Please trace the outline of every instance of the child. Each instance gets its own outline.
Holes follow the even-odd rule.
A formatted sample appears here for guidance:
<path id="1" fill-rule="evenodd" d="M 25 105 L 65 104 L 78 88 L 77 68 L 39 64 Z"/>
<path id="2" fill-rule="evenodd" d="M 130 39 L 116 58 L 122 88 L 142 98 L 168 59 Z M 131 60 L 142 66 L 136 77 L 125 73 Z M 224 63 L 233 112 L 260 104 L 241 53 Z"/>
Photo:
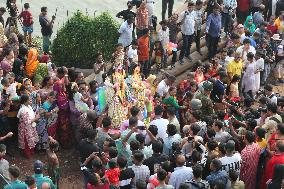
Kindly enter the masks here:
<path id="1" fill-rule="evenodd" d="M 106 170 L 105 173 L 105 178 L 109 181 L 110 185 L 116 187 L 114 186 L 118 186 L 119 182 L 120 171 L 115 160 L 110 160 L 108 164 L 110 168 L 111 169 Z"/>
<path id="2" fill-rule="evenodd" d="M 75 106 L 77 110 L 78 108 L 78 111 L 83 112 L 81 113 L 86 112 L 89 110 L 88 104 L 87 106 L 88 99 L 84 99 L 82 94 L 79 92 L 79 88 L 77 84 L 74 81 L 71 85 L 71 89 L 73 94 L 74 102 L 75 100 Z"/>
<path id="3" fill-rule="evenodd" d="M 51 178 L 57 189 L 58 187 L 59 189 L 59 181 L 60 177 L 59 168 L 59 161 L 57 156 L 56 153 L 58 150 L 59 146 L 58 142 L 51 137 L 49 137 L 49 149 L 47 150 L 48 168 L 48 174 Z"/>
<path id="4" fill-rule="evenodd" d="M 155 58 L 156 68 L 156 72 L 157 74 L 162 67 L 161 62 L 162 64 L 163 49 L 160 41 L 156 41 L 154 45 L 155 47 L 154 46 Z"/>
<path id="5" fill-rule="evenodd" d="M 158 32 L 158 39 L 161 43 L 161 44 L 163 51 L 162 63 L 162 67 L 165 68 L 167 64 L 167 60 L 168 56 L 167 47 L 169 43 L 169 29 L 167 25 L 167 21 L 165 20 L 164 20 L 159 23 L 161 25 L 161 29 Z"/>
<path id="6" fill-rule="evenodd" d="M 25 43 L 29 46 L 31 45 L 32 39 L 31 35 L 33 32 L 33 18 L 31 13 L 29 9 L 30 8 L 29 3 L 25 3 L 24 6 L 25 10 L 20 13 L 19 18 L 23 18 L 22 25 L 23 23 L 23 28 Z"/>
<path id="7" fill-rule="evenodd" d="M 202 26 L 203 22 L 205 19 L 204 11 L 202 7 L 203 6 L 203 2 L 201 0 L 197 0 L 196 3 L 195 9 L 196 17 L 195 16 L 197 30 L 195 38 L 196 45 L 197 51 L 202 57 L 202 55 L 200 47 L 201 31 Z"/>

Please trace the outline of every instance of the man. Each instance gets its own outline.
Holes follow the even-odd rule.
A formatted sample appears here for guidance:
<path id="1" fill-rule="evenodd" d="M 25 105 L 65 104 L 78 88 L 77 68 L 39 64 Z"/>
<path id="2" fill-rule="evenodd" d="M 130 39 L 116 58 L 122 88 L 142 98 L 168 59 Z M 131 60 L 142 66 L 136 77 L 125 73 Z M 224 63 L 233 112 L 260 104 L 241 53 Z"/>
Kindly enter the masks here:
<path id="1" fill-rule="evenodd" d="M 169 136 L 168 135 L 166 131 L 167 127 L 167 126 L 169 123 L 170 122 L 166 119 L 162 118 L 163 112 L 163 107 L 159 105 L 157 106 L 156 106 L 154 110 L 155 114 L 155 117 L 153 121 L 151 121 L 150 125 L 156 125 L 158 129 L 158 133 L 156 137 L 157 139 L 160 138 L 164 140 L 164 139 Z"/>
<path id="2" fill-rule="evenodd" d="M 226 143 L 231 137 L 231 136 L 228 132 L 224 131 L 223 132 L 224 123 L 222 121 L 218 120 L 214 122 L 213 127 L 213 128 L 216 133 L 214 137 L 214 140 L 221 143 Z"/>
<path id="3" fill-rule="evenodd" d="M 273 86 L 270 84 L 268 84 L 264 86 L 264 92 L 265 96 L 269 98 L 271 103 L 273 103 L 277 104 L 277 98 L 276 94 L 273 92 Z"/>
<path id="4" fill-rule="evenodd" d="M 147 181 L 150 176 L 150 171 L 148 167 L 149 166 L 143 165 L 144 155 L 141 151 L 137 150 L 133 152 L 133 158 L 132 158 L 134 165 L 130 167 L 134 172 L 136 181 L 139 180 Z"/>
<path id="5" fill-rule="evenodd" d="M 103 82 L 103 74 L 105 73 L 106 69 L 106 65 L 104 61 L 103 55 L 102 53 L 98 53 L 96 57 L 96 62 L 93 66 L 94 71 L 95 75 L 95 79 L 93 80 L 97 81 L 98 85 L 101 85 Z"/>
<path id="6" fill-rule="evenodd" d="M 176 156 L 176 166 L 177 166 L 172 173 L 169 180 L 169 184 L 173 186 L 175 188 L 179 188 L 180 184 L 185 182 L 187 180 L 191 180 L 193 176 L 192 169 L 191 167 L 186 167 L 185 164 L 186 160 L 184 155 L 180 154 Z"/>
<path id="7" fill-rule="evenodd" d="M 128 59 L 129 63 L 128 67 L 125 69 L 129 69 L 125 71 L 127 72 L 125 73 L 130 73 L 128 74 L 132 75 L 134 70 L 138 65 L 138 45 L 137 41 L 132 41 L 132 42 L 128 49 L 127 54 Z"/>
<path id="8" fill-rule="evenodd" d="M 118 31 L 119 36 L 118 43 L 121 43 L 125 49 L 127 47 L 131 44 L 132 40 L 132 35 L 134 19 L 133 15 L 130 15 L 129 13 L 127 20 L 121 24 L 121 25 Z"/>
<path id="9" fill-rule="evenodd" d="M 165 67 L 167 64 L 167 59 L 168 55 L 167 48 L 169 41 L 169 29 L 167 25 L 167 21 L 165 20 L 164 20 L 159 23 L 161 25 L 161 29 L 158 32 L 158 41 L 160 41 L 163 49 L 162 66 L 163 67 Z"/>
<path id="10" fill-rule="evenodd" d="M 241 53 L 236 52 L 234 58 L 234 60 L 228 63 L 227 68 L 227 73 L 230 81 L 231 81 L 234 75 L 242 76 L 241 75 L 243 66 L 243 62 L 241 58 Z"/>
<path id="11" fill-rule="evenodd" d="M 146 159 L 143 164 L 149 167 L 151 176 L 152 175 L 155 174 L 160 168 L 161 163 L 166 161 L 170 158 L 168 156 L 162 153 L 163 151 L 163 145 L 161 141 L 157 140 L 156 140 L 152 142 L 152 148 L 153 152 L 152 156 Z"/>
<path id="12" fill-rule="evenodd" d="M 212 58 L 216 55 L 217 51 L 218 44 L 221 32 L 222 25 L 221 24 L 221 16 L 219 12 L 220 10 L 220 8 L 218 4 L 215 4 L 213 9 L 213 13 L 211 13 L 208 17 L 206 22 L 206 26 L 205 31 L 208 50 L 208 59 L 210 59 Z"/>
<path id="13" fill-rule="evenodd" d="M 224 0 L 223 3 L 223 9 L 221 15 L 222 13 L 222 27 L 224 28 L 224 32 L 228 33 L 227 34 L 231 32 L 230 27 L 232 26 L 233 22 L 232 17 L 235 16 L 237 5 L 237 1 L 235 0 Z"/>
<path id="14" fill-rule="evenodd" d="M 133 5 L 131 1 L 128 1 L 127 4 L 128 9 L 127 7 L 127 9 L 122 11 L 118 13 L 117 13 L 116 17 L 124 19 L 124 21 L 128 21 L 127 20 L 129 17 L 130 16 L 134 18 L 136 17 L 136 13 L 135 13 L 132 11 L 133 7 Z"/>
<path id="15" fill-rule="evenodd" d="M 201 100 L 202 104 L 201 110 L 202 114 L 202 116 L 205 116 L 212 115 L 214 111 L 213 108 L 213 104 L 210 98 L 211 91 L 213 90 L 213 84 L 209 81 L 205 81 L 203 84 L 203 91 L 197 94 L 195 98 Z"/>
<path id="16" fill-rule="evenodd" d="M 182 64 L 184 63 L 184 59 L 183 61 L 184 56 L 190 60 L 191 62 L 192 60 L 192 58 L 190 56 L 190 50 L 193 40 L 194 42 L 195 26 L 195 19 L 196 15 L 194 9 L 195 6 L 193 2 L 189 2 L 188 5 L 188 10 L 184 11 L 180 14 L 181 22 L 181 30 L 183 43 L 181 51 L 179 58 L 179 63 Z"/>
<path id="17" fill-rule="evenodd" d="M 261 127 L 265 129 L 266 131 L 265 139 L 268 140 L 272 134 L 276 131 L 278 122 L 279 123 L 282 123 L 282 118 L 277 112 L 277 105 L 274 103 L 268 103 L 267 106 L 267 118 L 265 119 L 265 123 Z"/>
<path id="18" fill-rule="evenodd" d="M 136 117 L 138 120 L 138 126 L 142 127 L 144 126 L 144 122 L 141 120 L 143 120 L 143 116 L 141 111 L 137 106 L 133 106 L 132 108 L 131 106 L 130 113 L 132 117 Z M 121 133 L 126 130 L 129 126 L 129 121 L 130 119 L 126 120 L 121 124 L 121 125 L 120 129 Z"/>
<path id="19" fill-rule="evenodd" d="M 55 186 L 52 181 L 48 176 L 43 176 L 43 171 L 44 167 L 43 163 L 39 160 L 36 160 L 34 164 L 34 170 L 35 174 L 33 175 L 34 179 L 35 177 L 36 183 L 39 189 L 41 189 L 43 184 L 43 183 L 47 183 L 49 184 L 51 189 L 55 189 Z"/>
<path id="20" fill-rule="evenodd" d="M 52 20 L 50 21 L 47 16 L 47 7 L 42 7 L 41 10 L 41 14 L 39 16 L 39 22 L 41 26 L 41 31 L 43 39 L 43 51 L 47 54 L 49 54 L 49 50 L 51 43 L 51 36 L 53 32 L 53 27 L 55 19 L 56 18 L 54 14 L 52 17 Z"/>
<path id="21" fill-rule="evenodd" d="M 211 100 L 212 98 L 215 103 L 222 103 L 222 102 L 224 98 L 226 87 L 224 83 L 225 83 L 227 78 L 227 73 L 223 71 L 221 72 L 219 72 L 219 79 L 217 79 L 213 86 L 213 89 L 211 93 Z"/>
<path id="22" fill-rule="evenodd" d="M 167 94 L 170 87 L 171 86 L 172 86 L 176 79 L 176 77 L 172 75 L 168 76 L 158 84 L 156 91 L 160 96 L 160 97 L 164 97 Z"/>
<path id="23" fill-rule="evenodd" d="M 176 129 L 177 129 L 177 133 L 179 134 L 181 133 L 180 128 L 180 124 L 176 116 L 176 111 L 174 107 L 168 107 L 167 109 L 167 113 L 169 124 L 171 124 L 175 125 Z"/>
<path id="24" fill-rule="evenodd" d="M 193 178 L 190 180 L 185 182 L 186 184 L 187 185 L 188 185 L 190 189 L 196 188 L 209 189 L 210 187 L 209 183 L 205 180 L 202 180 L 202 173 L 203 169 L 201 165 L 197 164 L 198 165 L 193 166 Z"/>
<path id="25" fill-rule="evenodd" d="M 192 108 L 192 111 L 189 117 L 190 117 L 190 122 L 192 126 L 192 124 L 196 124 L 200 127 L 198 132 L 197 133 L 200 137 L 204 138 L 206 134 L 207 130 L 207 126 L 206 122 L 202 121 L 202 111 L 201 113 L 200 109 L 196 109 Z M 202 106 L 202 101 L 201 103 L 201 108 Z M 199 99 L 194 99 L 197 100 Z"/>
<path id="26" fill-rule="evenodd" d="M 241 160 L 241 156 L 238 151 L 237 153 L 235 150 L 235 142 L 232 140 L 230 140 L 226 143 L 225 148 L 226 154 L 225 156 L 220 158 L 219 160 L 221 161 L 222 165 L 222 169 L 226 171 L 228 174 L 230 169 L 236 170 L 239 174 L 241 166 L 241 164 L 242 158 Z"/>
<path id="27" fill-rule="evenodd" d="M 97 117 L 97 115 L 95 111 L 90 110 L 85 113 L 81 114 L 79 118 L 79 123 L 78 128 L 75 129 L 75 137 L 78 142 L 82 139 L 87 137 L 87 134 L 88 130 L 95 128 L 95 121 Z"/>
<path id="28" fill-rule="evenodd" d="M 27 185 L 23 182 L 19 180 L 20 174 L 20 170 L 19 168 L 15 166 L 12 166 L 8 169 L 9 173 L 9 177 L 11 178 L 11 182 L 10 183 L 5 185 L 4 188 L 5 189 L 27 189 Z"/>
<path id="29" fill-rule="evenodd" d="M 4 158 L 6 154 L 6 146 L 4 144 L 0 144 L 0 176 L 1 174 L 0 181 L 0 188 L 3 188 L 5 184 L 6 185 L 10 180 L 9 173 L 8 168 L 9 170 L 9 162 L 5 159 Z"/>
<path id="30" fill-rule="evenodd" d="M 261 149 L 255 141 L 255 136 L 253 132 L 249 131 L 247 131 L 245 135 L 245 140 L 246 147 L 242 150 L 241 155 L 242 162 L 240 172 L 240 180 L 244 181 L 246 188 L 247 189 L 255 189 L 256 185 L 256 177 L 258 162 L 261 151 Z"/>
<path id="31" fill-rule="evenodd" d="M 254 47 L 251 44 L 251 43 L 250 39 L 247 39 L 247 38 L 243 40 L 243 45 L 237 48 L 236 53 L 240 53 L 243 61 L 246 61 L 247 59 L 247 55 L 250 51 L 254 56 L 256 52 L 256 51 Z"/>
<path id="32" fill-rule="evenodd" d="M 216 184 L 216 182 L 220 180 L 221 181 L 226 185 L 228 181 L 228 174 L 223 170 L 222 169 L 222 163 L 221 161 L 217 159 L 213 159 L 210 165 L 210 169 L 211 171 L 210 175 L 206 177 L 206 182 L 207 180 L 212 188 Z"/>
<path id="33" fill-rule="evenodd" d="M 168 17 L 169 19 L 172 15 L 173 8 L 174 2 L 174 0 L 162 0 L 162 20 L 165 20 L 166 19 L 165 16 L 167 9 L 168 6 Z"/>
<path id="34" fill-rule="evenodd" d="M 181 141 L 181 137 L 178 133 L 177 135 L 177 130 L 175 126 L 176 125 L 170 124 L 168 124 L 167 127 L 167 131 L 168 137 L 167 137 L 162 141 L 164 142 L 163 147 L 163 154 L 170 155 L 174 152 L 172 148 L 172 147 L 174 143 L 179 143 Z"/>
<path id="35" fill-rule="evenodd" d="M 102 126 L 101 128 L 97 128 L 98 135 L 97 139 L 97 143 L 100 149 L 103 150 L 103 145 L 105 140 L 106 141 L 107 139 L 111 139 L 111 138 L 108 132 L 112 128 L 112 124 L 111 119 L 110 117 L 107 117 L 103 118 L 102 122 Z"/>
<path id="36" fill-rule="evenodd" d="M 2 25 L 4 29 L 5 25 L 5 22 L 3 17 L 4 13 L 5 15 L 6 9 L 5 7 L 1 7 L 0 10 L 0 22 Z"/>

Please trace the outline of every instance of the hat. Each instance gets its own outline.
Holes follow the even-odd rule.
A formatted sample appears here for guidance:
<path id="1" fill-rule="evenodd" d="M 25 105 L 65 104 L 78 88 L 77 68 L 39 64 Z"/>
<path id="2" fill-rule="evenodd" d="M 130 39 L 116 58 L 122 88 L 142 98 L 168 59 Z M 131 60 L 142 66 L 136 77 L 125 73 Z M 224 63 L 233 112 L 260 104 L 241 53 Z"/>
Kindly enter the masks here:
<path id="1" fill-rule="evenodd" d="M 205 81 L 203 84 L 203 88 L 206 90 L 212 91 L 213 89 L 213 84 L 209 81 Z"/>
<path id="2" fill-rule="evenodd" d="M 197 99 L 192 99 L 190 103 L 191 109 L 194 110 L 200 110 L 202 106 L 202 104 L 201 100 Z"/>
<path id="3" fill-rule="evenodd" d="M 280 36 L 280 34 L 275 34 L 270 38 L 274 40 L 281 41 L 282 40 Z"/>
<path id="4" fill-rule="evenodd" d="M 36 160 L 34 164 L 34 170 L 43 170 L 43 168 L 44 164 L 39 160 Z"/>

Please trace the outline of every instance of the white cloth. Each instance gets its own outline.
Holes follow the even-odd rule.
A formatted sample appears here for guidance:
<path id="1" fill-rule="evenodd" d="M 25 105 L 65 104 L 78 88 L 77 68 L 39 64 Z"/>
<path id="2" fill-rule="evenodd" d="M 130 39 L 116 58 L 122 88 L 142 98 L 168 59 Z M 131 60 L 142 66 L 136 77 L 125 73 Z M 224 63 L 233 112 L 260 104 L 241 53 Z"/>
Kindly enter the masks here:
<path id="1" fill-rule="evenodd" d="M 225 156 L 219 159 L 222 163 L 222 169 L 226 171 L 228 174 L 229 172 L 229 170 L 232 169 L 238 172 L 238 173 L 240 172 L 241 160 L 241 156 L 237 151 L 236 153 L 229 157 L 230 156 Z"/>
<path id="2" fill-rule="evenodd" d="M 148 3 L 146 5 L 147 7 L 149 19 L 151 19 L 152 15 L 153 17 L 154 11 L 154 7 L 155 1 L 153 0 L 149 0 L 145 1 Z"/>
<path id="3" fill-rule="evenodd" d="M 243 55 L 243 61 L 246 61 L 247 59 L 247 53 L 250 52 L 254 54 L 255 56 L 256 51 L 254 47 L 250 45 L 249 50 L 244 52 L 244 54 L 243 51 L 244 45 L 243 45 L 239 47 L 238 47 L 236 51 L 236 52 L 241 54 L 242 55 Z"/>
<path id="4" fill-rule="evenodd" d="M 17 117 L 18 118 L 20 118 L 21 114 L 23 114 L 23 112 L 28 112 L 29 117 L 30 116 L 29 120 L 34 120 L 35 118 L 35 113 L 30 105 L 26 106 L 27 105 L 22 104 L 18 112 Z"/>
<path id="5" fill-rule="evenodd" d="M 195 31 L 195 18 L 196 16 L 195 11 L 190 12 L 188 11 L 184 11 L 180 14 L 180 18 L 183 19 L 184 17 L 184 21 L 181 26 L 181 30 L 182 34 L 187 35 L 193 35 Z"/>
<path id="6" fill-rule="evenodd" d="M 260 69 L 264 70 L 264 60 L 265 59 L 261 58 L 257 60 L 256 59 L 255 66 L 256 70 L 260 70 Z M 260 88 L 260 72 L 257 72 L 255 75 L 255 91 L 258 91 Z"/>
<path id="7" fill-rule="evenodd" d="M 191 167 L 187 167 L 183 166 L 184 167 L 177 167 L 175 168 L 173 173 L 171 175 L 169 180 L 169 184 L 173 186 L 175 189 L 179 188 L 180 184 L 185 182 L 187 180 L 191 180 L 193 176 L 192 169 Z"/>
<path id="8" fill-rule="evenodd" d="M 11 83 L 13 84 L 10 84 L 6 91 L 7 94 L 10 95 L 10 98 L 14 98 L 18 96 L 16 91 L 17 89 L 17 85 L 19 84 L 15 83 Z"/>
<path id="9" fill-rule="evenodd" d="M 167 49 L 167 46 L 169 42 L 169 29 L 167 26 L 167 29 L 165 31 L 161 28 L 158 32 L 158 41 L 160 41 L 162 45 L 163 49 Z"/>
<path id="10" fill-rule="evenodd" d="M 255 70 L 256 72 L 255 66 L 255 62 L 249 63 L 247 62 L 245 66 L 246 68 L 243 76 L 242 89 L 244 89 L 244 92 L 249 92 L 251 90 L 252 92 L 256 90 L 255 83 L 255 76 L 256 78 Z"/>
<path id="11" fill-rule="evenodd" d="M 165 140 L 166 137 L 168 137 L 168 135 L 166 131 L 167 130 L 167 126 L 169 123 L 170 122 L 166 119 L 161 118 L 157 119 L 156 119 L 150 122 L 150 125 L 156 125 L 158 129 L 158 133 L 156 137 Z"/>
<path id="12" fill-rule="evenodd" d="M 169 89 L 169 87 L 166 83 L 165 80 L 162 80 L 158 85 L 156 91 L 161 97 L 165 96 L 167 93 Z"/>
<path id="13" fill-rule="evenodd" d="M 127 54 L 128 58 L 131 58 L 133 63 L 139 64 L 138 63 L 138 54 L 137 49 L 133 49 L 132 46 L 133 45 L 129 46 L 129 48 Z"/>
<path id="14" fill-rule="evenodd" d="M 129 46 L 131 44 L 132 40 L 132 34 L 133 28 L 133 24 L 129 25 L 127 21 L 126 21 L 124 22 L 123 22 L 118 31 L 120 34 L 120 36 L 118 40 L 118 43 L 120 43 L 125 47 Z"/>

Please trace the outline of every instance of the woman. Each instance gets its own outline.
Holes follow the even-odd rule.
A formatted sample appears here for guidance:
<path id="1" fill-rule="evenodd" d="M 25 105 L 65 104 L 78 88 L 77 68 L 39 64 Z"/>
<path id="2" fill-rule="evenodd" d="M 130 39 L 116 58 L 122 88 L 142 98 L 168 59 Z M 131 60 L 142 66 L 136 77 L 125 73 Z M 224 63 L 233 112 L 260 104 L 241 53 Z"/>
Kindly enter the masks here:
<path id="1" fill-rule="evenodd" d="M 57 104 L 59 108 L 58 117 L 58 133 L 57 131 L 59 141 L 64 148 L 70 148 L 72 144 L 71 139 L 72 139 L 72 135 L 70 125 L 69 115 L 70 115 L 68 98 L 67 97 L 66 90 L 66 86 L 69 82 L 68 77 L 68 71 L 66 67 L 59 67 L 57 71 L 57 76 L 59 79 L 54 85 L 53 89 L 57 94 Z"/>
<path id="2" fill-rule="evenodd" d="M 239 98 L 239 91 L 238 86 L 240 81 L 240 77 L 238 75 L 234 75 L 229 85 L 228 86 L 227 91 L 227 95 L 231 97 L 231 99 L 234 98 Z"/>
<path id="3" fill-rule="evenodd" d="M 284 177 L 284 165 L 283 165 L 280 164 L 275 166 L 272 180 L 270 182 L 267 187 L 269 189 L 280 189 L 283 183 Z"/>
<path id="4" fill-rule="evenodd" d="M 39 92 L 41 97 L 43 101 L 45 101 L 49 93 L 53 91 L 53 87 L 54 83 L 53 80 L 50 76 L 46 76 L 46 78 L 45 76 L 42 82 L 42 88 Z"/>
<path id="5" fill-rule="evenodd" d="M 5 77 L 7 73 L 12 71 L 12 69 L 14 61 L 14 56 L 15 58 L 13 50 L 10 48 L 8 48 L 4 50 L 3 54 L 4 58 L 1 62 L 0 64 L 0 68 L 3 70 L 4 74 Z"/>
<path id="6" fill-rule="evenodd" d="M 244 29 L 247 30 L 252 34 L 255 32 L 256 28 L 255 24 L 253 22 L 253 17 L 252 16 L 248 16 L 246 19 L 245 23 L 244 24 Z"/>
<path id="7" fill-rule="evenodd" d="M 29 78 L 31 78 L 34 74 L 39 64 L 39 61 L 37 60 L 38 56 L 38 52 L 37 49 L 33 48 L 31 49 L 30 49 L 28 53 L 28 57 L 25 68 L 26 70 L 26 72 Z"/>
<path id="8" fill-rule="evenodd" d="M 31 102 L 29 96 L 25 94 L 21 96 L 21 107 L 19 111 L 18 112 L 17 116 L 19 119 L 18 132 L 18 136 L 19 148 L 24 150 L 24 156 L 27 158 L 31 158 L 34 152 L 34 149 L 39 139 L 36 129 L 36 121 L 39 120 L 39 115 L 36 115 L 31 106 Z"/>
<path id="9" fill-rule="evenodd" d="M 254 57 L 253 53 L 249 52 L 247 55 L 247 60 L 245 64 L 243 78 L 242 86 L 243 92 L 247 94 L 253 99 L 253 94 L 255 91 L 255 66 Z"/>
<path id="10" fill-rule="evenodd" d="M 183 109 L 183 106 L 179 106 L 179 105 L 175 97 L 177 92 L 177 91 L 176 87 L 170 87 L 169 90 L 168 94 L 166 96 L 163 100 L 162 102 L 168 107 L 173 107 L 177 110 L 179 109 Z"/>

